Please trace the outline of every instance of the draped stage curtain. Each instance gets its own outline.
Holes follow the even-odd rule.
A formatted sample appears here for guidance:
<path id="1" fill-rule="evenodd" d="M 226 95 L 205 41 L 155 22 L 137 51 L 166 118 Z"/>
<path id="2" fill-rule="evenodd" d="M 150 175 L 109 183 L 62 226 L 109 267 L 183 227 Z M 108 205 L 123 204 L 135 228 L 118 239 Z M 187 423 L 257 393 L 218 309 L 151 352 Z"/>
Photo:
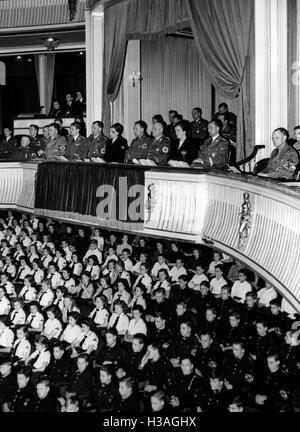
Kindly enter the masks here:
<path id="1" fill-rule="evenodd" d="M 46 54 L 43 59 L 45 66 L 45 88 L 42 87 L 40 81 L 40 64 L 39 59 L 40 55 L 35 55 L 34 58 L 36 72 L 38 84 L 39 91 L 40 105 L 43 105 L 42 101 L 45 99 L 45 113 L 48 114 L 50 110 L 51 106 L 53 91 L 54 84 L 55 64 L 55 54 Z M 44 90 L 45 94 L 41 94 Z"/>
<path id="2" fill-rule="evenodd" d="M 211 119 L 212 109 L 211 86 L 209 77 L 206 70 L 203 66 L 195 44 L 194 40 L 175 37 L 169 37 L 156 40 L 141 40 L 141 72 L 143 79 L 141 90 L 142 111 L 144 120 L 150 125 L 153 114 L 161 113 L 164 118 L 168 119 L 168 111 L 172 108 L 177 110 L 186 118 L 191 118 L 191 111 L 193 107 L 200 106 L 203 110 L 203 117 L 207 119 Z"/>
<path id="3" fill-rule="evenodd" d="M 252 152 L 253 145 L 252 140 L 250 110 L 250 60 L 249 53 L 253 28 L 254 0 L 164 0 L 127 0 L 105 10 L 105 44 L 106 50 L 104 54 L 105 83 L 104 119 L 107 123 L 110 119 L 110 108 L 108 101 L 112 102 L 116 99 L 119 90 L 124 68 L 126 53 L 126 40 L 131 39 L 156 39 L 164 34 L 178 30 L 190 25 L 193 31 L 196 44 L 201 60 L 207 71 L 214 86 L 223 97 L 233 99 L 238 97 L 238 144 L 237 157 L 240 159 Z"/>
<path id="4" fill-rule="evenodd" d="M 210 76 L 212 83 L 223 97 L 234 98 L 239 96 L 238 113 L 238 133 L 237 140 L 239 145 L 237 151 L 237 159 L 241 159 L 251 152 L 252 145 L 251 130 L 245 130 L 249 126 L 244 118 L 250 116 L 250 108 L 249 104 L 250 96 L 247 80 L 249 76 L 249 54 L 254 8 L 254 2 L 247 0 L 200 0 L 186 0 L 187 10 L 198 50 Z M 245 141 L 246 136 L 250 138 Z"/>
<path id="5" fill-rule="evenodd" d="M 111 102 L 115 101 L 118 95 L 122 81 L 126 56 L 127 42 L 126 36 L 127 20 L 127 0 L 118 4 L 105 9 L 104 30 L 104 67 L 103 120 L 106 132 L 108 132 L 112 117 L 111 110 Z"/>
<path id="6" fill-rule="evenodd" d="M 298 52 L 297 29 L 297 0 L 289 0 L 287 3 L 287 15 L 288 23 L 287 27 L 288 31 L 288 64 L 287 62 L 288 71 L 288 130 L 293 131 L 294 127 L 300 123 L 299 117 L 299 111 L 297 101 L 299 92 L 297 92 L 293 78 L 298 69 L 300 65 L 297 50 Z"/>

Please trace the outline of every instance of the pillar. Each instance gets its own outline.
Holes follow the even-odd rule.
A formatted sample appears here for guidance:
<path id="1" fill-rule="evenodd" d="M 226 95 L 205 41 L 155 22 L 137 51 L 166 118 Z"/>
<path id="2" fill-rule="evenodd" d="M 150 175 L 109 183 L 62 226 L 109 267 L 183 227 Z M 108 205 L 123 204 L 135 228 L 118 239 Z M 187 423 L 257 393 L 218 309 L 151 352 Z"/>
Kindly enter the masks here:
<path id="1" fill-rule="evenodd" d="M 42 114 L 46 114 L 45 110 L 46 104 L 46 86 L 47 66 L 47 56 L 43 54 L 39 54 L 38 59 L 39 66 L 38 69 L 39 94 L 40 100 L 40 107 L 44 107 L 41 111 Z"/>
<path id="2" fill-rule="evenodd" d="M 258 159 L 268 157 L 273 149 L 272 138 L 272 131 L 278 127 L 288 127 L 288 98 L 287 91 L 288 87 L 287 54 L 287 0 L 255 0 L 255 143 L 266 145 L 265 149 L 259 152 Z"/>
<path id="3" fill-rule="evenodd" d="M 86 80 L 87 86 L 86 90 L 87 110 L 87 128 L 89 130 L 93 121 L 102 120 L 102 105 L 103 83 L 103 63 L 104 41 L 104 13 L 102 4 L 98 4 L 93 9 L 85 11 L 86 29 Z"/>

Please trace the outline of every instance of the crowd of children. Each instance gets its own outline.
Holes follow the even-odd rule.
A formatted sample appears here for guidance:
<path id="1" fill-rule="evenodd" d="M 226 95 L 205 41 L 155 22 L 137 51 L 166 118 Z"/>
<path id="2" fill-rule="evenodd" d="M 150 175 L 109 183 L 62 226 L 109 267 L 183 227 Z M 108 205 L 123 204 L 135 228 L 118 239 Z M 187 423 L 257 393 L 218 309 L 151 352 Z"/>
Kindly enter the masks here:
<path id="1" fill-rule="evenodd" d="M 115 233 L 68 225 L 30 215 L 8 212 L 0 216 L 0 404 L 2 412 L 163 412 L 287 411 L 299 410 L 300 380 L 300 343 L 299 316 L 268 282 L 264 281 L 240 263 L 202 245 L 193 245 Z"/>

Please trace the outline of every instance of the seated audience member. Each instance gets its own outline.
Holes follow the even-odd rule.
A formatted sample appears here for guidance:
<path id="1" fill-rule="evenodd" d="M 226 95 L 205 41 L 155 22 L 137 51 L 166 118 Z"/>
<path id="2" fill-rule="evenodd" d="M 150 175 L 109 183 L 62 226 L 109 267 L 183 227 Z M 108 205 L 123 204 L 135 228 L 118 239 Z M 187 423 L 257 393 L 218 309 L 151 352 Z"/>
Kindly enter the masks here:
<path id="1" fill-rule="evenodd" d="M 65 154 L 66 149 L 67 145 L 67 141 L 65 137 L 60 135 L 59 134 L 59 127 L 57 124 L 53 123 L 54 124 L 49 125 L 49 140 L 46 145 L 45 150 L 45 155 L 44 155 L 46 160 L 60 160 L 62 156 L 66 155 Z"/>
<path id="2" fill-rule="evenodd" d="M 61 110 L 60 102 L 58 100 L 54 100 L 52 106 L 52 107 L 48 115 L 49 118 L 54 118 L 54 119 L 58 117 L 62 117 L 63 115 L 64 114 L 62 108 Z"/>
<path id="3" fill-rule="evenodd" d="M 32 372 L 30 367 L 22 366 L 17 372 L 17 387 L 14 392 L 14 393 L 10 399 L 3 408 L 4 412 L 17 412 L 23 413 L 28 412 L 32 412 L 33 408 L 33 401 L 35 393 L 34 387 L 31 381 Z"/>
<path id="4" fill-rule="evenodd" d="M 80 354 L 85 353 L 90 355 L 96 351 L 98 347 L 98 341 L 99 343 L 98 337 L 94 331 L 93 332 L 94 327 L 93 322 L 90 318 L 85 318 L 81 325 L 82 330 L 80 334 L 76 339 L 71 345 L 72 352 L 71 357 L 72 358 L 76 357 Z"/>
<path id="5" fill-rule="evenodd" d="M 42 335 L 46 336 L 48 340 L 58 340 L 59 337 L 62 332 L 62 324 L 58 318 L 58 310 L 56 306 L 53 305 L 48 307 L 45 311 L 47 316 L 47 320 L 45 321 L 44 328 Z"/>
<path id="6" fill-rule="evenodd" d="M 36 385 L 36 394 L 33 400 L 33 405 L 32 412 L 42 412 L 40 413 L 49 412 L 58 412 L 57 401 L 51 392 L 51 385 L 50 380 L 46 377 L 42 376 Z"/>
<path id="7" fill-rule="evenodd" d="M 148 146 L 151 145 L 152 141 L 150 137 L 147 133 L 147 125 L 142 119 L 134 124 L 134 134 L 136 138 L 132 141 L 129 148 L 126 152 L 125 159 L 125 163 L 138 163 L 138 159 L 146 159 L 147 157 Z"/>
<path id="8" fill-rule="evenodd" d="M 0 315 L 9 315 L 11 308 L 11 304 L 9 299 L 8 298 L 6 290 L 3 286 L 1 287 L 0 288 Z"/>
<path id="9" fill-rule="evenodd" d="M 178 284 L 179 277 L 183 275 L 187 276 L 187 272 L 182 259 L 177 257 L 175 265 L 169 272 L 169 276 L 172 284 Z"/>
<path id="10" fill-rule="evenodd" d="M 76 98 L 74 103 L 74 107 L 75 115 L 81 116 L 85 113 L 86 109 L 86 102 L 82 92 L 81 91 L 77 91 L 76 94 Z"/>
<path id="11" fill-rule="evenodd" d="M 124 349 L 118 339 L 118 331 L 113 327 L 105 331 L 106 345 L 99 350 L 96 356 L 96 365 L 112 365 L 113 368 L 116 369 L 123 364 L 126 358 Z"/>
<path id="12" fill-rule="evenodd" d="M 277 292 L 275 290 L 270 283 L 266 281 L 265 286 L 265 287 L 260 289 L 257 294 L 258 304 L 259 307 L 264 307 L 268 308 L 270 305 L 270 301 L 277 298 L 278 296 Z"/>
<path id="13" fill-rule="evenodd" d="M 107 162 L 111 162 L 124 163 L 125 154 L 128 148 L 127 139 L 123 138 L 122 134 L 124 130 L 124 128 L 120 123 L 116 123 L 111 126 L 110 131 L 110 139 L 107 141 L 105 153 L 103 159 Z"/>
<path id="14" fill-rule="evenodd" d="M 60 340 L 66 342 L 70 345 L 78 338 L 82 331 L 82 330 L 79 324 L 81 319 L 81 315 L 77 312 L 69 312 L 68 315 L 68 324 L 67 326 L 60 337 Z"/>
<path id="15" fill-rule="evenodd" d="M 49 343 L 47 337 L 41 335 L 37 335 L 35 339 L 35 345 L 36 349 L 33 353 L 29 355 L 25 361 L 25 365 L 28 366 L 30 363 L 32 366 L 32 371 L 36 378 L 37 378 L 39 374 L 44 372 L 50 363 L 51 358 L 51 354 L 49 348 Z"/>
<path id="16" fill-rule="evenodd" d="M 158 278 L 159 271 L 163 269 L 166 270 L 166 271 L 169 276 L 169 268 L 166 262 L 166 256 L 163 254 L 159 254 L 161 255 L 158 255 L 157 261 L 152 268 L 151 272 L 151 276 L 155 279 L 153 280 L 157 280 Z"/>
<path id="17" fill-rule="evenodd" d="M 222 121 L 223 127 L 221 133 L 222 137 L 224 137 L 229 143 L 230 154 L 230 158 L 229 165 L 235 165 L 236 163 L 236 149 L 237 145 L 236 128 L 230 125 L 230 117 L 228 113 L 218 114 L 218 120 Z"/>
<path id="18" fill-rule="evenodd" d="M 16 298 L 12 301 L 13 305 L 13 309 L 10 315 L 11 328 L 20 325 L 24 325 L 26 320 L 26 314 L 24 310 L 24 303 L 21 298 Z"/>
<path id="19" fill-rule="evenodd" d="M 193 108 L 192 113 L 193 120 L 190 124 L 189 136 L 194 140 L 195 140 L 197 144 L 197 148 L 198 152 L 199 150 L 208 136 L 208 122 L 206 119 L 202 118 L 202 109 L 199 107 L 195 107 L 197 108 Z"/>
<path id="20" fill-rule="evenodd" d="M 248 280 L 247 270 L 243 269 L 242 268 L 239 272 L 239 280 L 234 282 L 231 293 L 232 298 L 237 301 L 243 303 L 246 299 L 246 295 L 247 293 L 252 291 L 252 287 Z"/>
<path id="21" fill-rule="evenodd" d="M 223 278 L 224 270 L 223 265 L 217 264 L 215 267 L 215 276 L 210 282 L 210 286 L 212 294 L 213 294 L 217 297 L 220 297 L 221 293 L 221 288 L 226 285 L 227 285 L 227 281 Z"/>
<path id="22" fill-rule="evenodd" d="M 94 324 L 99 328 L 107 328 L 109 319 L 108 303 L 107 299 L 108 298 L 103 295 L 97 295 L 94 300 L 95 307 L 91 312 L 88 317 L 93 320 Z"/>
<path id="23" fill-rule="evenodd" d="M 198 157 L 192 164 L 192 167 L 197 168 L 209 168 L 226 169 L 228 165 L 229 145 L 228 141 L 220 135 L 222 128 L 222 123 L 218 120 L 212 120 L 208 125 L 208 131 L 210 138 L 207 139 L 199 152 Z"/>
<path id="24" fill-rule="evenodd" d="M 13 369 L 13 360 L 8 354 L 0 358 L 0 407 L 3 404 L 8 404 L 11 402 L 14 395 L 18 388 L 17 383 L 16 375 Z"/>
<path id="25" fill-rule="evenodd" d="M 148 146 L 146 158 L 152 161 L 157 165 L 161 166 L 166 165 L 169 158 L 169 154 L 171 149 L 171 142 L 169 138 L 164 135 L 164 124 L 160 122 L 155 122 L 152 127 L 152 134 L 153 138 L 151 144 L 150 142 Z"/>
<path id="26" fill-rule="evenodd" d="M 142 334 L 147 335 L 147 327 L 145 322 L 143 318 L 143 314 L 144 310 L 142 306 L 138 305 L 135 305 L 132 310 L 132 318 L 129 323 L 128 329 L 125 335 L 125 341 L 127 342 L 131 342 L 135 334 Z"/>
<path id="27" fill-rule="evenodd" d="M 38 156 L 40 156 L 42 155 L 44 151 L 43 144 L 43 136 L 41 135 L 39 135 L 39 126 L 37 125 L 32 124 L 29 128 L 30 143 L 31 145 L 35 150 Z"/>
<path id="28" fill-rule="evenodd" d="M 66 138 L 68 137 L 69 133 L 67 129 L 63 127 L 63 121 L 61 117 L 56 117 L 54 123 L 55 124 L 58 126 L 58 134 Z"/>
<path id="29" fill-rule="evenodd" d="M 88 147 L 86 142 L 86 138 L 85 138 L 81 135 L 80 134 L 80 129 L 81 125 L 78 123 L 72 123 L 70 127 L 70 135 L 68 138 L 68 144 L 66 148 L 65 156 L 71 161 L 78 160 L 83 160 L 87 158 L 88 151 Z"/>
<path id="30" fill-rule="evenodd" d="M 94 386 L 91 399 L 93 404 L 96 408 L 96 412 L 108 412 L 115 411 L 117 404 L 119 400 L 119 393 L 113 379 L 114 375 L 113 370 L 109 364 L 105 366 L 100 366 L 99 371 L 99 379 L 95 379 L 95 386 Z"/>
<path id="31" fill-rule="evenodd" d="M 166 137 L 167 135 L 170 139 L 172 144 L 176 139 L 176 136 L 175 129 L 178 112 L 175 110 L 169 110 L 169 119 L 170 123 L 167 125 L 166 130 Z"/>
<path id="32" fill-rule="evenodd" d="M 13 346 L 15 336 L 13 331 L 11 330 L 10 325 L 10 320 L 8 316 L 6 315 L 0 315 L 0 354 L 7 353 L 11 353 Z"/>
<path id="33" fill-rule="evenodd" d="M 27 315 L 26 323 L 28 326 L 29 331 L 32 332 L 41 333 L 43 330 L 44 322 L 44 318 L 42 314 L 41 314 L 39 310 L 40 306 L 38 302 L 34 301 L 32 301 L 29 305 L 30 312 L 28 316 Z"/>
<path id="34" fill-rule="evenodd" d="M 187 121 L 183 121 L 175 125 L 176 140 L 172 143 L 171 150 L 169 158 L 169 164 L 173 161 L 183 161 L 190 165 L 191 165 L 193 161 L 197 158 L 198 150 L 195 141 L 191 138 L 188 137 L 189 124 Z"/>
<path id="35" fill-rule="evenodd" d="M 88 150 L 88 158 L 96 158 L 98 157 L 103 158 L 105 154 L 108 138 L 104 135 L 103 130 L 104 126 L 102 122 L 100 121 L 96 121 L 92 123 L 92 132 L 90 136 L 89 136 L 87 140 Z"/>
<path id="36" fill-rule="evenodd" d="M 188 284 L 189 288 L 191 288 L 198 292 L 200 291 L 200 285 L 203 281 L 207 281 L 208 283 L 208 279 L 207 277 L 204 273 L 204 269 L 201 264 L 197 265 L 196 266 L 196 272 L 190 280 Z"/>
<path id="37" fill-rule="evenodd" d="M 75 113 L 76 115 L 75 111 L 76 111 L 74 102 L 73 97 L 70 93 L 67 93 L 65 98 L 66 102 L 64 110 L 64 116 L 67 117 L 74 117 Z"/>
<path id="38" fill-rule="evenodd" d="M 209 276 L 215 276 L 215 269 L 216 265 L 223 265 L 223 260 L 222 262 L 223 257 L 222 253 L 217 251 L 214 251 L 213 254 L 213 260 L 210 264 L 207 272 Z"/>
<path id="39" fill-rule="evenodd" d="M 214 115 L 214 119 L 217 119 L 219 115 L 224 114 L 228 114 L 229 118 L 229 123 L 228 121 L 229 126 L 235 128 L 236 130 L 237 124 L 237 116 L 233 113 L 229 111 L 228 106 L 226 103 L 220 103 L 218 107 L 218 112 Z"/>
<path id="40" fill-rule="evenodd" d="M 13 136 L 13 132 L 12 128 L 8 127 L 4 127 L 3 131 L 4 135 L 1 139 L 0 144 L 0 158 L 3 159 L 9 159 L 13 157 L 16 151 L 17 147 L 17 142 L 15 138 Z"/>
<path id="41" fill-rule="evenodd" d="M 300 125 L 294 128 L 295 141 L 297 141 L 293 144 L 293 148 L 298 152 L 299 155 L 300 149 Z"/>
<path id="42" fill-rule="evenodd" d="M 32 348 L 31 344 L 28 338 L 29 338 L 29 333 L 27 325 L 18 325 L 16 328 L 16 338 L 13 347 L 13 356 L 15 361 L 15 365 L 20 364 L 21 364 L 26 361 L 26 360 L 29 356 L 31 354 Z"/>
<path id="43" fill-rule="evenodd" d="M 108 329 L 113 328 L 117 330 L 118 334 L 124 336 L 125 334 L 128 330 L 129 323 L 129 319 L 125 312 L 127 308 L 125 302 L 121 300 L 118 300 L 114 302 L 113 310 L 114 310 L 109 320 L 108 325 Z"/>
<path id="44" fill-rule="evenodd" d="M 21 139 L 21 144 L 19 148 L 16 151 L 14 155 L 17 160 L 35 159 L 38 155 L 37 154 L 37 150 L 35 146 L 31 144 L 30 139 L 30 138 L 31 137 L 23 135 Z"/>
<path id="45" fill-rule="evenodd" d="M 299 165 L 299 157 L 297 151 L 290 146 L 287 142 L 289 135 L 288 131 L 283 128 L 275 129 L 272 135 L 272 140 L 275 147 L 276 147 L 271 154 L 270 159 L 266 168 L 258 175 L 277 179 L 286 179 L 290 180 L 294 179 L 296 173 Z"/>
<path id="46" fill-rule="evenodd" d="M 163 268 L 158 271 L 158 279 L 156 283 L 154 284 L 151 292 L 152 296 L 152 298 L 154 294 L 158 288 L 162 288 L 165 290 L 166 298 L 168 298 L 170 297 L 171 285 L 168 271 L 165 269 Z"/>
<path id="47" fill-rule="evenodd" d="M 116 412 L 127 413 L 134 413 L 138 411 L 140 406 L 139 400 L 135 388 L 135 384 L 134 380 L 130 377 L 123 377 L 119 382 L 119 391 L 120 397 L 119 402 L 116 407 Z"/>

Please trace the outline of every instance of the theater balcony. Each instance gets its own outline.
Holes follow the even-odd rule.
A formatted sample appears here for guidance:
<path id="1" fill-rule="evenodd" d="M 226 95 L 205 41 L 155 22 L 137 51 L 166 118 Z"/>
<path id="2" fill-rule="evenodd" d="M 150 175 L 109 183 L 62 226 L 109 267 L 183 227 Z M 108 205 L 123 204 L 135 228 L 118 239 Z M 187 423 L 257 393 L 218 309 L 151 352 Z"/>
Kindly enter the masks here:
<path id="1" fill-rule="evenodd" d="M 205 172 L 194 169 L 155 168 L 149 167 L 110 164 L 49 162 L 45 163 L 17 162 L 0 163 L 0 208 L 5 209 L 14 209 L 73 223 L 129 232 L 135 234 L 181 240 L 199 244 L 203 243 L 220 250 L 247 265 L 264 278 L 270 281 L 296 310 L 300 311 L 300 190 L 296 183 L 292 186 L 288 186 L 283 183 L 247 175 L 215 171 Z"/>

